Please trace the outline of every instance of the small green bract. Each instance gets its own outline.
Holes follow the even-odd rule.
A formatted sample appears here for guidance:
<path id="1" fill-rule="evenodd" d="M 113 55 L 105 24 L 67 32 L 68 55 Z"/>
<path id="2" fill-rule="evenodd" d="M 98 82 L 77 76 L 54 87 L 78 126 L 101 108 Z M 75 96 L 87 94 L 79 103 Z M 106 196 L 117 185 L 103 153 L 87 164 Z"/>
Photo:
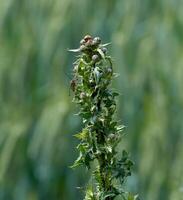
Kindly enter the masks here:
<path id="1" fill-rule="evenodd" d="M 79 133 L 75 135 L 80 141 L 79 145 L 77 147 L 79 152 L 79 156 L 72 167 L 83 165 L 92 171 L 91 183 L 88 184 L 86 191 L 85 200 L 113 200 L 120 195 L 122 199 L 135 199 L 123 189 L 123 185 L 127 177 L 131 175 L 131 168 L 133 164 L 125 150 L 121 153 L 121 159 L 117 153 L 116 148 L 121 139 L 121 132 L 124 126 L 118 125 L 118 122 L 113 118 L 116 111 L 116 101 L 115 99 L 118 93 L 110 89 L 111 80 L 115 77 L 114 75 L 111 57 L 107 55 L 107 51 L 106 46 L 109 44 L 102 44 L 99 37 L 92 38 L 90 35 L 86 35 L 80 42 L 81 46 L 77 49 L 70 50 L 70 51 L 79 53 L 78 58 L 74 64 L 73 73 L 73 80 L 71 81 L 71 85 L 74 95 L 73 101 L 80 106 L 79 115 L 82 117 L 84 126 L 83 130 Z M 96 164 L 91 165 L 92 161 Z"/>

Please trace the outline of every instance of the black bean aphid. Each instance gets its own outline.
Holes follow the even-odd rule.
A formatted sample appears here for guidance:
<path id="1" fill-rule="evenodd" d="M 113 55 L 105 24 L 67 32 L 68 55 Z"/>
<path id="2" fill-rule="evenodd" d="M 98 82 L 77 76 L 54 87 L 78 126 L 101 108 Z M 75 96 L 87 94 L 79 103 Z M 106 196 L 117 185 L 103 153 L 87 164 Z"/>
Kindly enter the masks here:
<path id="1" fill-rule="evenodd" d="M 73 78 L 70 82 L 70 87 L 73 92 L 75 92 L 76 86 L 76 80 L 74 79 Z"/>

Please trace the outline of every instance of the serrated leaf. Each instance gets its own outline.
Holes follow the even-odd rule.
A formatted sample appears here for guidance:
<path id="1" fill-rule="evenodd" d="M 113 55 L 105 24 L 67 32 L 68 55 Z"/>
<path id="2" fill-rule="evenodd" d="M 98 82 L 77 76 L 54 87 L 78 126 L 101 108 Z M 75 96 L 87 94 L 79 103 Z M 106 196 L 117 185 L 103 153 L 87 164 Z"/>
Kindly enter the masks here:
<path id="1" fill-rule="evenodd" d="M 74 163 L 71 167 L 70 165 L 70 168 L 75 168 L 83 164 L 83 159 L 82 161 L 83 157 L 81 153 L 80 152 L 79 158 L 78 156 L 77 161 L 76 159 Z"/>
<path id="2" fill-rule="evenodd" d="M 112 43 L 104 43 L 106 44 L 102 44 L 99 46 L 104 47 L 105 47 L 111 44 Z"/>
<path id="3" fill-rule="evenodd" d="M 135 195 L 135 196 L 131 194 L 130 195 L 129 193 L 128 198 L 127 200 L 137 200 L 138 199 L 138 195 Z"/>
<path id="4" fill-rule="evenodd" d="M 85 140 L 86 139 L 88 135 L 88 132 L 85 128 L 83 131 L 74 135 L 75 137 L 81 140 Z"/>
<path id="5" fill-rule="evenodd" d="M 80 61 L 82 63 L 87 66 L 88 66 L 89 63 L 85 62 L 83 58 L 81 58 Z"/>
<path id="6" fill-rule="evenodd" d="M 117 195 L 113 193 L 109 193 L 105 195 L 103 199 L 105 200 L 106 198 L 111 197 L 115 197 Z"/>
<path id="7" fill-rule="evenodd" d="M 94 69 L 94 73 L 95 81 L 98 85 L 100 77 L 100 72 L 97 70 L 100 68 L 96 67 Z"/>
<path id="8" fill-rule="evenodd" d="M 86 195 L 84 200 L 95 200 L 94 194 L 91 186 L 88 186 L 86 191 Z"/>
<path id="9" fill-rule="evenodd" d="M 88 146 L 88 144 L 86 143 L 80 143 L 77 147 L 78 151 L 79 149 L 84 155 L 86 153 Z"/>
<path id="10" fill-rule="evenodd" d="M 116 130 L 117 128 L 117 132 L 121 132 L 125 127 L 124 125 L 120 125 L 118 126 L 117 126 Z"/>

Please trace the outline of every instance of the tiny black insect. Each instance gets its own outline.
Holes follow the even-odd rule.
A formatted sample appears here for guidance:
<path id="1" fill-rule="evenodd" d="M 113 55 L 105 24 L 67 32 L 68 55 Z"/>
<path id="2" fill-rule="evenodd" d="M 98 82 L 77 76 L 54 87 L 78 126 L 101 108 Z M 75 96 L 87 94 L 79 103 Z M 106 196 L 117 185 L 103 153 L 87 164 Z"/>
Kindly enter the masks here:
<path id="1" fill-rule="evenodd" d="M 76 79 L 72 79 L 70 82 L 70 89 L 74 92 L 75 92 L 76 84 Z"/>

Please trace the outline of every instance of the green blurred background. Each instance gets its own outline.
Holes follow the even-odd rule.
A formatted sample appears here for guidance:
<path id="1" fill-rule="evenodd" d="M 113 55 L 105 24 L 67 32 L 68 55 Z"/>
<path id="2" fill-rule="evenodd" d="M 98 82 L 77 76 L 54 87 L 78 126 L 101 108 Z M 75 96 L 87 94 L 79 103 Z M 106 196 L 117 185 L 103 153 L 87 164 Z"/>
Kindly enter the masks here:
<path id="1" fill-rule="evenodd" d="M 80 39 L 85 35 L 89 33 L 94 36 L 100 36 L 104 41 L 113 43 L 109 48 L 110 55 L 114 58 L 114 70 L 121 75 L 114 81 L 114 87 L 123 95 L 119 96 L 117 117 L 126 125 L 126 135 L 120 145 L 120 150 L 126 147 L 135 163 L 133 174 L 126 184 L 127 189 L 135 193 L 139 193 L 142 200 L 183 200 L 183 50 L 183 1 L 179 0 L 92 0 L 0 0 L 0 200 L 81 200 L 84 194 L 75 187 L 82 186 L 88 181 L 87 171 L 82 168 L 73 171 L 69 167 L 73 162 L 78 154 L 75 148 L 78 142 L 72 135 L 80 131 L 82 127 L 81 120 L 73 114 L 77 112 L 76 106 L 72 102 L 72 95 L 69 97 L 69 79 L 67 75 L 71 76 L 72 64 L 75 58 L 72 53 L 67 52 L 67 48 L 78 48 Z"/>

